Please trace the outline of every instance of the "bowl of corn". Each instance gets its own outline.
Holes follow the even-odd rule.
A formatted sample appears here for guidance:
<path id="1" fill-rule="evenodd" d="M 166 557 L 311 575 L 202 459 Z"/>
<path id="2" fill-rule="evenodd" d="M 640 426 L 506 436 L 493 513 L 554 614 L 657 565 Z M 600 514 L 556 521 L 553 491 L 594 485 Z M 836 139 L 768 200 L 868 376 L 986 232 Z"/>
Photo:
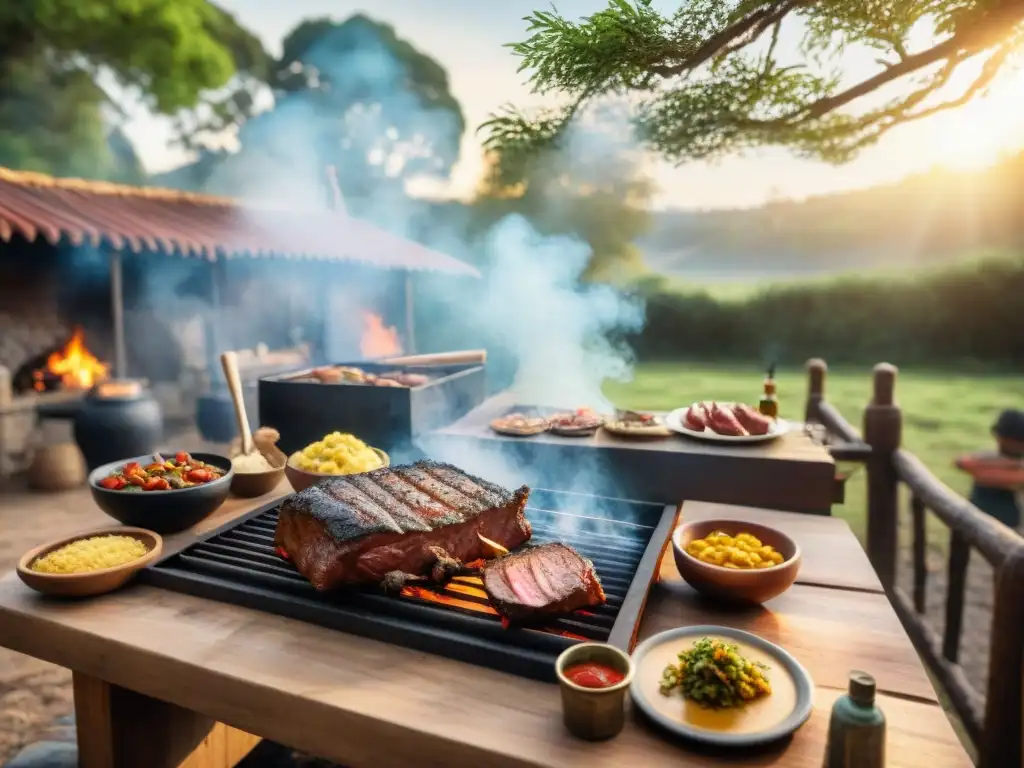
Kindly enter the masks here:
<path id="1" fill-rule="evenodd" d="M 321 439 L 292 454 L 285 467 L 285 474 L 293 488 L 297 492 L 331 477 L 366 473 L 391 465 L 388 453 L 368 445 L 351 434 L 332 432 Z"/>
<path id="2" fill-rule="evenodd" d="M 796 581 L 801 561 L 800 548 L 789 536 L 777 529 L 757 523 L 723 519 L 690 521 L 678 527 L 673 535 L 673 551 L 676 564 L 682 578 L 697 591 L 713 599 L 744 603 L 763 603 L 785 592 Z"/>

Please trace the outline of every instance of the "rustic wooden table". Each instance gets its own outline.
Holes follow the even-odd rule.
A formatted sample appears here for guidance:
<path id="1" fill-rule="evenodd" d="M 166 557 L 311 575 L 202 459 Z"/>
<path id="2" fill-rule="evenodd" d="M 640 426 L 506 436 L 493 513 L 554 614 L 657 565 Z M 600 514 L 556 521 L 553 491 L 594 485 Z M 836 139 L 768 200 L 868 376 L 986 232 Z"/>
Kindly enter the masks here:
<path id="1" fill-rule="evenodd" d="M 634 715 L 619 738 L 597 745 L 574 740 L 562 727 L 557 687 L 251 610 L 139 585 L 91 601 L 59 602 L 39 598 L 10 573 L 0 579 L 0 645 L 73 669 L 81 767 L 223 768 L 239 761 L 263 737 L 357 768 L 404 768 L 409 765 L 464 766 L 705 766 L 731 764 L 805 767 L 821 765 L 830 704 L 844 690 L 849 669 L 865 669 L 876 676 L 888 725 L 888 766 L 937 768 L 971 765 L 939 704 L 923 668 L 865 556 L 846 523 L 838 519 L 693 503 L 683 505 L 684 519 L 736 516 L 782 526 L 800 543 L 806 559 L 797 585 L 764 607 L 738 611 L 709 608 L 681 580 L 669 553 L 645 611 L 640 639 L 667 628 L 698 623 L 724 624 L 750 630 L 788 649 L 806 666 L 817 684 L 812 719 L 787 743 L 744 755 L 710 753 L 666 737 Z M 170 552 L 185 547 L 194 536 L 267 501 L 269 497 L 245 502 L 232 500 L 193 532 L 167 538 Z"/>
<path id="2" fill-rule="evenodd" d="M 799 424 L 792 431 L 772 441 L 749 444 L 728 444 L 674 435 L 666 439 L 642 440 L 618 436 L 601 429 L 592 437 L 564 437 L 550 432 L 528 438 L 506 437 L 495 433 L 489 426 L 492 420 L 517 408 L 515 393 L 505 393 L 492 397 L 455 423 L 418 438 L 428 455 L 474 471 L 473 461 L 483 462 L 477 472 L 488 477 L 489 455 L 497 453 L 502 461 L 514 464 L 517 478 L 535 487 L 571 490 L 563 484 L 583 482 L 591 493 L 671 505 L 682 499 L 767 508 L 828 515 L 838 494 L 835 463 L 825 446 L 816 445 Z"/>

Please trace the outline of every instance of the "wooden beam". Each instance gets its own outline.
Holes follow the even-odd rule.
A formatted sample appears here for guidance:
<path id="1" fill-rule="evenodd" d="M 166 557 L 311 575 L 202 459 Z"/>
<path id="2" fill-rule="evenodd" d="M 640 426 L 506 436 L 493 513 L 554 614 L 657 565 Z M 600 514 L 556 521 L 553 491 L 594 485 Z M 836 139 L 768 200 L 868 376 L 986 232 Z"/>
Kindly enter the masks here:
<path id="1" fill-rule="evenodd" d="M 404 277 L 405 297 L 405 307 L 406 345 L 405 354 L 416 354 L 415 323 L 414 290 L 413 280 L 411 272 L 407 270 Z"/>
<path id="2" fill-rule="evenodd" d="M 260 742 L 260 738 L 181 708 L 77 672 L 73 676 L 79 762 L 81 768 L 233 768 Z"/>

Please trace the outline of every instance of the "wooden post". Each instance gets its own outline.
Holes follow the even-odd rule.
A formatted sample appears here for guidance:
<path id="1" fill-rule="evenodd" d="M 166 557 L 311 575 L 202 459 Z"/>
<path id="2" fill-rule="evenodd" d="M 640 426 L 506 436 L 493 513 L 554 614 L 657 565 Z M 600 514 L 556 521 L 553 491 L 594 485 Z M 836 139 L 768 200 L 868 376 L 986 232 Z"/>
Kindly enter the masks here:
<path id="1" fill-rule="evenodd" d="M 127 374 L 126 361 L 126 349 L 124 323 L 122 258 L 119 250 L 110 249 L 111 299 L 115 360 L 114 368 L 116 378 L 126 378 Z"/>
<path id="2" fill-rule="evenodd" d="M 405 295 L 405 305 L 406 345 L 405 354 L 416 354 L 415 325 L 413 280 L 411 271 L 407 270 L 404 277 Z"/>
<path id="3" fill-rule="evenodd" d="M 867 553 L 884 587 L 889 591 L 895 583 L 898 542 L 898 477 L 893 461 L 893 455 L 901 446 L 902 414 L 894 398 L 895 381 L 898 370 L 895 366 L 882 362 L 873 369 L 873 397 L 864 414 L 864 438 L 873 450 L 867 462 Z"/>
<path id="4" fill-rule="evenodd" d="M 808 393 L 805 410 L 805 422 L 810 423 L 820 422 L 818 407 L 824 399 L 827 368 L 826 362 L 818 357 L 807 361 L 806 368 L 808 375 Z"/>
<path id="5" fill-rule="evenodd" d="M 1024 543 L 1018 543 L 995 573 L 987 690 L 985 698 L 984 725 L 981 738 L 979 768 L 1001 768 L 1005 766 L 1020 766 L 1024 757 L 1024 746 L 1021 725 L 1024 718 L 1024 704 L 1022 700 L 1022 678 L 1024 674 L 1024 624 L 1020 619 L 1020 607 L 1024 602 Z"/>

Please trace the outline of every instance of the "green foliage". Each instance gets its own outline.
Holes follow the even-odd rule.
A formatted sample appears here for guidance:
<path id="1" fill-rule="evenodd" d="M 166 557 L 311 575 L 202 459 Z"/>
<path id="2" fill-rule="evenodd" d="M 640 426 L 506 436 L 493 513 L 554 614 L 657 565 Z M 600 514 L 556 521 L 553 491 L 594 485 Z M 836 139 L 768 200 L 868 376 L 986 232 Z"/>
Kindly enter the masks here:
<path id="1" fill-rule="evenodd" d="M 211 89 L 221 89 L 237 71 L 249 69 L 259 72 L 264 55 L 258 39 L 238 25 L 232 17 L 206 0 L 13 0 L 0 6 L 0 164 L 59 174 L 129 178 L 137 159 L 126 157 L 123 137 L 114 137 L 115 148 L 106 143 L 110 130 L 103 112 L 110 100 L 96 83 L 100 73 L 112 76 L 122 85 L 143 95 L 151 109 L 170 115 L 193 106 Z"/>
<path id="2" fill-rule="evenodd" d="M 651 7 L 651 0 L 609 0 L 607 8 L 574 23 L 553 11 L 537 11 L 527 18 L 529 38 L 510 46 L 530 75 L 535 92 L 564 94 L 563 107 L 530 114 L 508 107 L 484 125 L 487 146 L 512 159 L 558 145 L 572 119 L 588 104 L 604 96 L 628 94 L 632 97 L 638 138 L 651 149 L 676 162 L 714 158 L 761 145 L 785 145 L 801 155 L 836 162 L 845 161 L 897 125 L 964 104 L 987 87 L 1024 43 L 1024 5 L 1018 0 L 740 0 L 685 0 L 675 14 L 666 17 Z M 879 58 L 876 71 L 859 82 L 849 83 L 839 77 L 845 63 L 867 48 Z M 952 95 L 943 90 L 961 65 L 974 58 L 982 60 L 980 71 L 967 87 Z M 800 57 L 788 61 L 779 48 L 779 40 L 799 36 Z M 890 83 L 903 84 L 898 96 L 868 98 Z M 932 39 L 931 46 L 910 52 L 911 31 L 914 39 Z"/>
<path id="3" fill-rule="evenodd" d="M 818 355 L 839 363 L 871 363 L 886 359 L 894 363 L 931 365 L 967 361 L 1019 369 L 1024 363 L 1024 336 L 1020 334 L 1019 309 L 1024 291 L 1024 252 L 1007 257 L 990 259 L 943 270 L 906 276 L 846 277 L 818 283 L 769 286 L 744 300 L 721 300 L 705 292 L 681 293 L 646 285 L 648 324 L 635 344 L 641 359 L 700 359 L 743 360 L 761 364 L 775 359 L 793 364 Z"/>

